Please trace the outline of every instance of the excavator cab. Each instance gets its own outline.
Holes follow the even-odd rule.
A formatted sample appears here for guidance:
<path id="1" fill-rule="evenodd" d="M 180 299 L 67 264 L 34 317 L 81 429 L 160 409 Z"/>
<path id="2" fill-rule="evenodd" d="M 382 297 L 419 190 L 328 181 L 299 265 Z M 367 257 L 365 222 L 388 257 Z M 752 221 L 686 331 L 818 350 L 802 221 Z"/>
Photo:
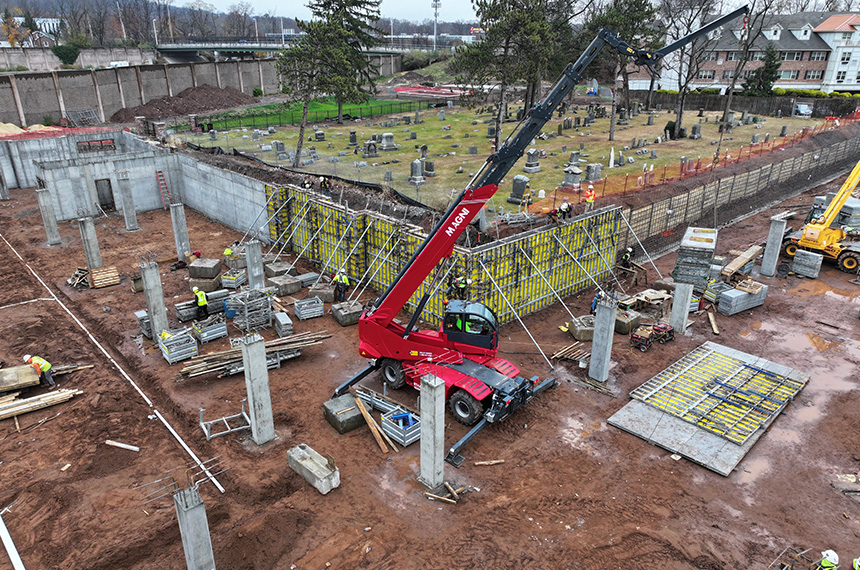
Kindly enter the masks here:
<path id="1" fill-rule="evenodd" d="M 443 332 L 447 339 L 454 342 L 466 344 L 482 348 L 493 349 L 497 348 L 498 339 L 497 328 L 497 320 L 495 314 L 487 307 L 481 303 L 462 301 L 449 301 L 443 322 Z"/>

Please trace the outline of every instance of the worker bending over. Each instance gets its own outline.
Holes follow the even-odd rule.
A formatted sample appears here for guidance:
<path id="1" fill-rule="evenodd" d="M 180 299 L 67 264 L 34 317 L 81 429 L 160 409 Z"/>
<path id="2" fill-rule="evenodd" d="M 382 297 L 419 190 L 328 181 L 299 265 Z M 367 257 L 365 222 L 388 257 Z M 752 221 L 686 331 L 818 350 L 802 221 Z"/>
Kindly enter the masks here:
<path id="1" fill-rule="evenodd" d="M 203 320 L 209 316 L 208 307 L 208 301 L 205 292 L 200 290 L 195 286 L 192 290 L 196 298 L 197 304 L 197 320 Z"/>
<path id="2" fill-rule="evenodd" d="M 55 385 L 52 375 L 51 369 L 52 367 L 51 363 L 40 357 L 27 354 L 23 357 L 25 362 L 32 365 L 39 375 L 40 382 L 42 385 L 53 386 Z"/>

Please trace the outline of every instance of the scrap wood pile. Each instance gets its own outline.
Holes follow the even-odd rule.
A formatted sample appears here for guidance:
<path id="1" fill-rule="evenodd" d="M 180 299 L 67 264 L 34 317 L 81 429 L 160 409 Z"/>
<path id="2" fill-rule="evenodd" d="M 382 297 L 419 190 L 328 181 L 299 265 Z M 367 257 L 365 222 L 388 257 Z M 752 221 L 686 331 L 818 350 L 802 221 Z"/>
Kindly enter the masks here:
<path id="1" fill-rule="evenodd" d="M 67 284 L 74 288 L 101 288 L 119 284 L 121 280 L 117 270 L 115 266 L 108 266 L 90 270 L 83 268 L 77 268 L 73 275 L 67 280 Z"/>
<path id="2" fill-rule="evenodd" d="M 41 395 L 23 399 L 20 400 L 16 399 L 17 393 L 4 396 L 0 400 L 0 420 L 9 418 L 65 402 L 75 396 L 84 393 L 76 389 L 59 389 Z"/>
<path id="3" fill-rule="evenodd" d="M 455 489 L 447 482 L 443 482 L 444 489 L 448 490 L 446 494 L 442 495 L 437 492 L 424 492 L 424 494 L 429 500 L 445 502 L 452 504 L 457 504 L 463 493 L 467 492 L 467 487 L 462 487 Z"/>
<path id="4" fill-rule="evenodd" d="M 588 360 L 590 357 L 590 353 L 582 348 L 582 342 L 577 342 L 575 343 L 564 347 L 555 352 L 551 357 L 551 359 L 574 361 L 579 362 Z"/>
<path id="5" fill-rule="evenodd" d="M 195 377 L 214 372 L 223 373 L 242 363 L 243 359 L 241 347 L 226 350 L 213 352 L 191 359 L 187 365 L 179 371 L 183 378 Z M 325 331 L 314 333 L 302 333 L 265 342 L 266 355 L 284 351 L 297 350 L 307 347 L 320 344 L 322 340 L 332 337 Z"/>

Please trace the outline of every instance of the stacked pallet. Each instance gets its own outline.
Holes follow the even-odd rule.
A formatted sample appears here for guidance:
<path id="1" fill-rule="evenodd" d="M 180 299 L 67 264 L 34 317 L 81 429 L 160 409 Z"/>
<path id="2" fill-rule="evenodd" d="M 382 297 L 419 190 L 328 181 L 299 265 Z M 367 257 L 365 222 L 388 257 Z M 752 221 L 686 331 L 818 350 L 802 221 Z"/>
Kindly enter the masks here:
<path id="1" fill-rule="evenodd" d="M 757 293 L 751 293 L 733 288 L 720 294 L 718 301 L 718 311 L 723 314 L 728 315 L 733 315 L 746 310 L 759 306 L 763 304 L 767 295 L 768 286 L 761 284 L 756 284 L 761 286 Z"/>
<path id="2" fill-rule="evenodd" d="M 225 289 L 221 289 L 206 294 L 208 311 L 212 314 L 224 312 L 224 306 L 223 302 L 231 293 Z M 174 307 L 177 318 L 180 322 L 184 322 L 196 319 L 197 315 L 197 304 L 196 299 L 175 304 Z"/>
<path id="3" fill-rule="evenodd" d="M 282 338 L 290 336 L 293 334 L 293 324 L 286 312 L 276 312 L 274 315 L 274 327 L 279 337 Z"/>
<path id="4" fill-rule="evenodd" d="M 13 417 L 68 401 L 70 399 L 76 395 L 82 394 L 82 391 L 75 389 L 58 389 L 48 393 L 20 400 L 14 399 L 16 395 L 10 395 L 0 399 L 0 420 Z"/>
<path id="5" fill-rule="evenodd" d="M 192 327 L 193 334 L 197 338 L 199 342 L 204 343 L 220 338 L 228 336 L 226 320 L 223 314 L 210 315 L 206 320 L 195 322 Z"/>
<path id="6" fill-rule="evenodd" d="M 146 310 L 135 311 L 134 315 L 138 321 L 139 327 L 144 336 L 148 338 L 152 339 L 151 319 L 150 319 Z"/>
<path id="7" fill-rule="evenodd" d="M 581 366 L 589 361 L 590 357 L 590 353 L 582 348 L 583 346 L 581 342 L 578 342 L 564 347 L 554 353 L 551 357 L 551 359 L 563 360 L 575 362 Z"/>
<path id="8" fill-rule="evenodd" d="M 89 284 L 91 288 L 101 288 L 116 285 L 120 283 L 120 277 L 117 268 L 114 266 L 108 266 L 90 270 L 88 277 Z"/>
<path id="9" fill-rule="evenodd" d="M 210 373 L 216 372 L 220 375 L 228 375 L 242 371 L 243 359 L 241 346 L 238 347 L 206 354 L 193 359 L 179 372 L 183 377 L 188 378 L 195 377 Z M 319 344 L 331 335 L 323 331 L 316 333 L 304 333 L 266 342 L 265 346 L 268 364 L 270 359 L 279 363 L 287 359 L 300 355 L 303 348 Z"/>
<path id="10" fill-rule="evenodd" d="M 234 324 L 241 330 L 250 331 L 262 328 L 266 328 L 272 326 L 272 311 L 273 291 L 270 287 L 262 289 L 250 289 L 230 296 L 224 303 L 228 316 L 232 316 Z"/>
<path id="11" fill-rule="evenodd" d="M 324 305 L 321 299 L 317 297 L 313 297 L 303 300 L 297 300 L 294 304 L 295 315 L 298 319 L 303 321 L 308 319 L 322 316 L 324 313 Z"/>
<path id="12" fill-rule="evenodd" d="M 685 283 L 704 288 L 706 285 L 714 258 L 717 236 L 717 229 L 689 227 L 685 233 L 678 252 L 676 265 L 672 274 L 676 282 Z"/>
<path id="13" fill-rule="evenodd" d="M 823 258 L 823 255 L 816 253 L 798 249 L 794 257 L 791 270 L 795 273 L 810 278 L 817 278 L 819 274 Z"/>
<path id="14" fill-rule="evenodd" d="M 177 362 L 198 356 L 198 345 L 196 339 L 188 329 L 164 331 L 158 338 L 159 346 L 164 357 L 171 365 Z"/>
<path id="15" fill-rule="evenodd" d="M 243 269 L 231 269 L 221 275 L 221 281 L 222 287 L 226 288 L 237 289 L 247 281 L 246 271 Z"/>

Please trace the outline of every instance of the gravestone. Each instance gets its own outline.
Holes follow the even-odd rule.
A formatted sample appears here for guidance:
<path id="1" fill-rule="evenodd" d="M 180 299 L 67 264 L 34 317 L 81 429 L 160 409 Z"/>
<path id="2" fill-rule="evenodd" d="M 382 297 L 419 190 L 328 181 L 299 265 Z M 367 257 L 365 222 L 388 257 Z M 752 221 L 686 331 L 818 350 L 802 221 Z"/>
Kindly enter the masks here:
<path id="1" fill-rule="evenodd" d="M 383 133 L 382 137 L 382 141 L 379 148 L 380 150 L 385 151 L 397 150 L 400 147 L 394 143 L 393 133 Z"/>
<path id="2" fill-rule="evenodd" d="M 496 130 L 495 126 L 491 125 L 489 125 L 487 129 L 487 133 L 486 138 L 495 138 L 496 134 Z"/>
<path id="3" fill-rule="evenodd" d="M 703 117 L 704 115 L 704 108 L 699 107 L 697 117 Z"/>
<path id="4" fill-rule="evenodd" d="M 417 125 L 418 124 L 422 121 L 420 121 L 419 111 L 417 109 L 414 113 L 414 121 Z"/>
<path id="5" fill-rule="evenodd" d="M 393 178 L 393 174 L 391 169 L 388 169 L 385 174 L 384 177 L 384 182 L 391 182 Z"/>
<path id="6" fill-rule="evenodd" d="M 532 148 L 527 153 L 527 157 L 525 166 L 523 169 L 524 172 L 529 173 L 535 173 L 541 170 L 538 157 L 538 153 L 536 149 Z"/>
<path id="7" fill-rule="evenodd" d="M 357 135 L 355 130 L 350 130 L 349 133 L 349 141 L 348 146 L 357 146 Z"/>
<path id="8" fill-rule="evenodd" d="M 217 131 L 213 130 L 210 130 L 209 135 L 210 140 L 215 141 L 217 138 Z"/>
<path id="9" fill-rule="evenodd" d="M 426 144 L 424 144 L 420 146 L 419 151 L 419 159 L 424 160 L 422 159 L 426 159 L 428 151 L 428 148 Z"/>
<path id="10" fill-rule="evenodd" d="M 575 166 L 579 166 L 580 160 L 580 152 L 578 151 L 572 151 L 570 157 L 568 164 L 571 165 Z"/>
<path id="11" fill-rule="evenodd" d="M 403 122 L 407 125 L 411 125 L 412 120 L 410 116 L 403 116 L 402 118 Z"/>
<path id="12" fill-rule="evenodd" d="M 654 116 L 653 114 L 649 114 L 648 116 L 647 123 L 648 126 L 653 126 L 654 122 Z"/>
<path id="13" fill-rule="evenodd" d="M 506 201 L 513 204 L 521 204 L 529 184 L 529 178 L 522 175 L 516 175 L 513 179 L 512 190 L 511 194 Z"/>
<path id="14" fill-rule="evenodd" d="M 744 110 L 743 112 L 742 110 L 741 121 L 745 123 L 746 123 L 749 117 L 748 112 L 749 111 Z"/>
<path id="15" fill-rule="evenodd" d="M 468 154 L 472 155 L 476 155 L 478 152 L 478 147 L 476 146 L 470 146 L 468 150 Z"/>
<path id="16" fill-rule="evenodd" d="M 252 132 L 252 140 L 257 141 L 260 139 L 260 135 L 259 131 L 256 130 Z"/>
<path id="17" fill-rule="evenodd" d="M 731 111 L 726 114 L 726 121 L 729 125 L 733 125 L 735 122 L 735 111 Z"/>
<path id="18" fill-rule="evenodd" d="M 273 141 L 273 146 L 276 152 L 277 152 L 281 153 L 285 151 L 285 146 L 283 142 L 281 141 L 275 140 L 277 141 Z"/>
<path id="19" fill-rule="evenodd" d="M 364 159 L 365 158 L 378 157 L 379 155 L 377 151 L 377 143 L 372 140 L 364 143 L 364 150 L 362 155 Z"/>
<path id="20" fill-rule="evenodd" d="M 650 157 L 652 160 L 656 160 L 658 158 L 656 150 L 652 149 L 651 152 Z"/>
<path id="21" fill-rule="evenodd" d="M 691 128 L 691 133 L 689 138 L 694 139 L 700 139 L 701 137 L 701 125 L 697 124 L 693 124 Z"/>
<path id="22" fill-rule="evenodd" d="M 770 141 L 770 137 L 769 133 L 767 133 L 765 134 L 764 143 L 768 143 Z"/>
<path id="23" fill-rule="evenodd" d="M 787 135 L 787 126 L 785 125 L 783 125 L 780 132 L 779 137 L 786 137 Z"/>
<path id="24" fill-rule="evenodd" d="M 319 130 L 314 133 L 315 141 L 316 142 L 324 142 L 325 140 L 325 132 L 321 130 Z"/>
<path id="25" fill-rule="evenodd" d="M 439 112 L 439 120 L 441 121 L 445 121 L 445 113 L 444 109 L 441 109 Z"/>
<path id="26" fill-rule="evenodd" d="M 570 165 L 564 169 L 564 178 L 562 184 L 564 186 L 573 186 L 581 184 L 581 178 L 582 170 L 578 166 Z"/>
<path id="27" fill-rule="evenodd" d="M 436 176 L 434 162 L 425 160 L 423 164 L 423 173 L 426 178 L 431 178 Z"/>
<path id="28" fill-rule="evenodd" d="M 602 175 L 601 173 L 603 166 L 599 163 L 590 163 L 586 165 L 586 171 L 585 182 L 592 182 L 601 179 Z"/>
<path id="29" fill-rule="evenodd" d="M 453 100 L 448 100 L 447 103 L 447 107 L 450 108 L 448 109 L 453 108 Z"/>
<path id="30" fill-rule="evenodd" d="M 423 175 L 423 164 L 421 160 L 417 159 L 411 163 L 411 172 L 410 176 L 408 180 L 410 184 L 416 185 L 424 183 L 425 179 Z"/>
<path id="31" fill-rule="evenodd" d="M 410 135 L 409 140 L 417 140 L 417 132 L 413 132 L 415 131 L 411 132 L 410 131 Z"/>
<path id="32" fill-rule="evenodd" d="M 757 134 L 753 134 L 751 138 L 751 144 L 758 144 L 759 142 L 759 134 L 755 133 Z"/>

